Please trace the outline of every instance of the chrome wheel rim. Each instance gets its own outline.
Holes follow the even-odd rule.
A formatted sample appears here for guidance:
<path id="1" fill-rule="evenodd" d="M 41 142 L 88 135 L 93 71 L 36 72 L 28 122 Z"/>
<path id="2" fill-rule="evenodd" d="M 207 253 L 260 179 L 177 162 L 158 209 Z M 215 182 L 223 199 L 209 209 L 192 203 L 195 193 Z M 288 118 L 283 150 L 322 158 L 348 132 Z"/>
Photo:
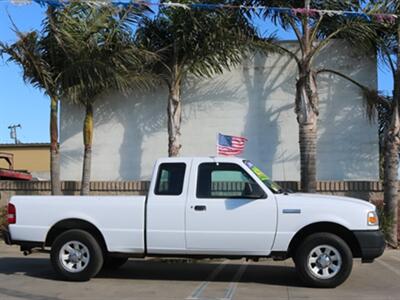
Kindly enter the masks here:
<path id="1" fill-rule="evenodd" d="M 308 257 L 307 263 L 309 271 L 316 277 L 320 279 L 328 279 L 332 278 L 337 275 L 340 270 L 342 266 L 342 257 L 337 249 L 329 245 L 321 245 L 312 249 Z"/>
<path id="2" fill-rule="evenodd" d="M 82 271 L 88 266 L 90 259 L 90 255 L 89 250 L 86 245 L 78 241 L 69 241 L 61 247 L 59 254 L 59 259 L 63 268 L 67 271 L 73 273 L 77 273 Z"/>

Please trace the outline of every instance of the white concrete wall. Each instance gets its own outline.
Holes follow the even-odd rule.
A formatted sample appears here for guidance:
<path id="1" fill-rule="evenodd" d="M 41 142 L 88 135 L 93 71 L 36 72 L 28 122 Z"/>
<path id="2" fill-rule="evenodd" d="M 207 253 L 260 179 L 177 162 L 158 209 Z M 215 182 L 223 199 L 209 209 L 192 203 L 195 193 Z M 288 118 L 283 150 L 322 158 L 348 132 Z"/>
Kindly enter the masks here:
<path id="1" fill-rule="evenodd" d="M 298 127 L 294 110 L 295 79 L 297 74 L 296 65 L 286 57 L 277 54 L 264 57 L 257 55 L 243 65 L 210 80 L 192 79 L 184 88 L 183 95 L 182 156 L 216 155 L 216 133 L 246 136 L 249 141 L 243 156 L 253 160 L 276 180 L 299 180 L 299 162 Z M 167 96 L 165 88 L 161 87 L 155 91 L 126 98 L 116 95 L 109 96 L 96 102 L 92 173 L 92 180 L 120 180 L 149 179 L 154 161 L 158 158 L 167 155 L 167 141 L 166 118 Z M 320 114 L 318 144 L 318 179 L 323 180 L 374 180 L 378 178 L 378 142 L 377 125 L 369 122 L 365 116 L 362 96 L 357 88 L 334 75 L 321 75 L 318 80 L 320 96 Z M 84 113 L 82 107 L 63 103 L 61 113 L 62 179 L 67 180 L 79 180 L 81 175 L 83 146 L 81 131 Z M 363 83 L 376 89 L 376 59 L 361 57 L 339 41 L 325 50 L 315 61 L 316 66 L 333 68 L 343 72 Z M 293 47 L 293 42 L 287 45 Z"/>

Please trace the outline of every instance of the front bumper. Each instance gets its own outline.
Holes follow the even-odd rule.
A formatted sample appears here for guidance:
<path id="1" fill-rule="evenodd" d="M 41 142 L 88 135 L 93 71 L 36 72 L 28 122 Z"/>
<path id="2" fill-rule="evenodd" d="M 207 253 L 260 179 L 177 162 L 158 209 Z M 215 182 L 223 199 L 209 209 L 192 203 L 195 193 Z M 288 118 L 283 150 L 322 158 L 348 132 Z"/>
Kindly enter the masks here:
<path id="1" fill-rule="evenodd" d="M 382 255 L 385 249 L 386 245 L 383 233 L 379 230 L 367 230 L 363 231 L 353 231 L 354 234 L 360 246 L 361 253 L 361 257 L 363 262 L 372 262 L 376 258 Z"/>

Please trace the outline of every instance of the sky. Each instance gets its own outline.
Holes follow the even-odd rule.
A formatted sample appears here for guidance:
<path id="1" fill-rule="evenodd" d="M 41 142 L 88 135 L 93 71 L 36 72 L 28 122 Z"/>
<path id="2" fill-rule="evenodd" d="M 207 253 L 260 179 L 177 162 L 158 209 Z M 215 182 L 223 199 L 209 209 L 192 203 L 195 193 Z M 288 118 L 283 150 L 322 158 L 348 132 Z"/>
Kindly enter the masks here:
<path id="1" fill-rule="evenodd" d="M 21 142 L 28 143 L 45 142 L 49 142 L 49 100 L 41 91 L 23 82 L 21 69 L 13 63 L 7 63 L 0 59 L 0 143 L 12 143 L 8 126 L 12 125 L 21 124 L 22 128 L 17 130 L 18 138 Z M 21 31 L 35 30 L 40 29 L 41 22 L 44 16 L 44 9 L 35 3 L 27 5 L 14 5 L 8 0 L 0 0 L 0 41 L 10 43 L 14 42 L 16 38 L 15 34 L 12 28 L 11 18 Z M 387 93 L 392 89 L 392 78 L 385 68 L 378 69 L 378 89 Z M 271 24 L 266 24 L 260 21 L 258 23 L 262 31 L 272 32 L 278 30 Z M 293 34 L 277 31 L 277 35 L 283 39 L 293 39 Z"/>
<path id="2" fill-rule="evenodd" d="M 14 141 L 10 139 L 8 125 L 21 124 L 22 128 L 17 130 L 18 138 L 21 142 L 49 142 L 49 101 L 40 90 L 36 89 L 29 85 L 25 84 L 22 78 L 21 70 L 17 65 L 10 63 L 5 63 L 4 60 L 0 60 L 0 143 L 10 143 Z M 10 43 L 16 40 L 9 17 L 9 14 L 20 30 L 25 31 L 40 28 L 41 22 L 44 15 L 43 8 L 36 4 L 32 4 L 24 6 L 17 6 L 10 3 L 8 1 L 0 0 L 0 41 Z"/>

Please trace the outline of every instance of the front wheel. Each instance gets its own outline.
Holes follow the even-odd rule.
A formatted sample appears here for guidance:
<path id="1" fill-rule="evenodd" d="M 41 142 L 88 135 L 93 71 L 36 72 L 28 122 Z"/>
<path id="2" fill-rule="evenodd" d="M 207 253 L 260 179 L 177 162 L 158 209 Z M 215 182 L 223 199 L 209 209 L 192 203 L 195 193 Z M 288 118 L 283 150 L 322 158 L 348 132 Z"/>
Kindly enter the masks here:
<path id="1" fill-rule="evenodd" d="M 70 230 L 61 234 L 53 243 L 50 256 L 53 267 L 58 274 L 64 279 L 72 281 L 86 281 L 95 276 L 100 270 L 103 264 L 103 252 L 98 242 L 92 235 L 85 231 L 81 230 Z"/>
<path id="2" fill-rule="evenodd" d="M 345 241 L 336 235 L 329 233 L 316 233 L 307 237 L 298 247 L 294 257 L 296 268 L 301 278 L 305 283 L 315 287 L 330 288 L 336 287 L 345 281 L 351 273 L 353 261 L 352 253 L 349 247 Z"/>

